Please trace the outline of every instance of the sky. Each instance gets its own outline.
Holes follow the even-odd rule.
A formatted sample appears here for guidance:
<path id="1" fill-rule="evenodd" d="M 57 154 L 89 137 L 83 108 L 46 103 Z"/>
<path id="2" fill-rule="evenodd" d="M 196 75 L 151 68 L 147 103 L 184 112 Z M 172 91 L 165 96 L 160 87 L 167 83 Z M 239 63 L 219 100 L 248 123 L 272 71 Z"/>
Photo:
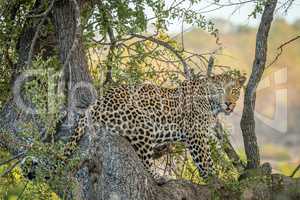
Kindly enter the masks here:
<path id="1" fill-rule="evenodd" d="M 210 4 L 214 1 L 212 0 L 203 0 L 195 6 L 190 7 L 189 1 L 185 1 L 182 5 L 186 8 L 192 9 L 204 15 L 209 18 L 220 18 L 225 19 L 236 25 L 244 25 L 255 26 L 259 24 L 260 18 L 254 19 L 253 17 L 249 18 L 249 14 L 254 10 L 255 3 L 252 2 L 245 4 L 239 8 L 236 6 L 226 6 L 220 9 L 214 10 L 217 7 Z M 286 19 L 289 23 L 292 23 L 298 19 L 300 19 L 300 0 L 295 0 L 293 4 L 289 9 L 287 13 L 284 12 L 283 5 L 283 1 L 279 0 L 275 15 L 275 17 L 282 18 Z M 181 32 L 181 22 L 177 20 L 172 21 L 168 28 L 170 32 Z M 239 2 L 239 0 L 232 0 L 226 1 L 220 0 L 220 2 L 225 4 L 230 1 L 231 2 Z M 165 0 L 167 6 L 170 6 L 174 0 Z M 184 25 L 184 30 L 189 28 L 189 25 Z M 178 3 L 181 0 L 177 0 Z"/>

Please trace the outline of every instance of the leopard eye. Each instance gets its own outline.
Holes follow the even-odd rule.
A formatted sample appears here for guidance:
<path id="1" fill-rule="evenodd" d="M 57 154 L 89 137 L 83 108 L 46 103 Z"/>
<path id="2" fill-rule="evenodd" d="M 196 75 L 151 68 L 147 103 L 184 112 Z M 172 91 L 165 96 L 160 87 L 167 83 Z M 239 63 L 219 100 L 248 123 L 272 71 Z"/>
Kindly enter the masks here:
<path id="1" fill-rule="evenodd" d="M 220 94 L 224 94 L 225 92 L 223 88 L 218 88 L 218 93 Z"/>

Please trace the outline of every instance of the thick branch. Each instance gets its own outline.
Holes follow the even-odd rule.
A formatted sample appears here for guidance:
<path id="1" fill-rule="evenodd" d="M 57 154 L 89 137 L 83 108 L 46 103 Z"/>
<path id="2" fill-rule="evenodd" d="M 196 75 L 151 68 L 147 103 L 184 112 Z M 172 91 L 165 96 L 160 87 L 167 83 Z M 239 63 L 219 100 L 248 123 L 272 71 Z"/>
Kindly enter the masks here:
<path id="1" fill-rule="evenodd" d="M 18 107 L 14 99 L 14 97 L 10 97 L 3 107 L 0 113 L 0 129 L 1 127 L 0 136 L 0 146 L 8 150 L 11 154 L 15 155 L 20 153 L 20 149 L 16 149 L 21 145 L 15 145 L 21 143 L 22 143 L 22 146 L 27 144 L 19 134 L 23 130 L 19 128 L 21 124 L 25 124 L 30 122 L 40 129 L 43 125 L 37 116 L 25 112 L 25 111 Z M 28 60 L 30 49 L 35 33 L 37 29 L 35 25 L 38 23 L 38 19 L 31 19 L 27 18 L 25 22 L 19 37 L 17 40 L 16 49 L 17 57 L 18 59 L 16 64 L 12 65 L 12 75 L 11 79 L 12 87 L 18 75 L 27 69 L 28 66 L 25 64 Z M 41 1 L 36 1 L 33 7 L 34 10 L 39 7 Z M 36 55 L 40 49 L 36 48 L 32 56 Z M 36 46 L 40 46 L 40 41 L 37 41 Z M 23 100 L 28 104 L 30 103 L 28 99 Z M 19 95 L 23 97 L 23 92 Z"/>
<path id="2" fill-rule="evenodd" d="M 70 105 L 75 102 L 75 108 L 82 108 L 86 107 L 91 102 L 93 97 L 90 91 L 86 90 L 89 88 L 79 88 L 75 91 L 73 91 L 77 93 L 72 94 L 71 90 L 77 87 L 75 85 L 81 82 L 86 83 L 91 83 L 91 78 L 88 69 L 82 38 L 82 34 L 80 18 L 80 1 L 72 0 L 63 0 L 59 1 L 56 1 L 53 8 L 53 23 L 55 27 L 55 31 L 58 39 L 59 55 L 61 63 L 63 63 L 63 73 L 62 77 L 60 81 L 60 89 L 67 91 L 62 93 L 69 95 L 69 101 Z M 67 88 L 66 83 L 69 83 Z"/>
<path id="3" fill-rule="evenodd" d="M 106 27 L 107 27 L 107 31 L 110 41 L 109 54 L 108 52 L 107 60 L 106 65 L 107 63 L 107 70 L 105 80 L 103 84 L 104 85 L 111 83 L 112 83 L 113 79 L 112 78 L 112 71 L 114 55 L 114 52 L 117 42 L 116 38 L 114 34 L 114 31 L 110 23 L 111 16 L 109 12 L 106 10 L 101 1 L 99 1 L 99 8 L 102 15 L 103 21 L 103 26 Z"/>
<path id="4" fill-rule="evenodd" d="M 247 168 L 257 168 L 260 164 L 260 158 L 255 129 L 254 111 L 255 107 L 255 99 L 256 89 L 259 82 L 263 74 L 265 67 L 267 52 L 267 44 L 268 36 L 271 24 L 273 20 L 273 16 L 275 8 L 276 8 L 277 0 L 271 0 L 266 3 L 260 24 L 257 34 L 256 39 L 256 43 L 255 58 L 253 63 L 252 72 L 248 83 L 246 88 L 244 102 L 244 107 L 241 122 L 241 127 L 243 135 L 244 143 L 245 150 L 247 158 Z"/>
<path id="5" fill-rule="evenodd" d="M 161 186 L 157 185 L 153 180 L 150 174 L 145 171 L 143 164 L 130 144 L 125 138 L 111 134 L 105 130 L 101 130 L 96 135 L 91 132 L 87 133 L 91 138 L 91 142 L 88 146 L 88 158 L 81 169 L 86 169 L 79 173 L 79 189 L 77 198 L 85 200 L 90 199 L 96 200 L 111 199 L 149 200 L 159 200 L 163 199 L 168 200 L 209 200 L 219 196 L 219 199 L 253 199 L 248 197 L 249 195 L 258 199 L 263 199 L 270 200 L 279 195 L 284 195 L 289 198 L 300 194 L 300 180 L 280 175 L 270 175 L 270 181 L 258 178 L 254 181 L 244 180 L 245 182 L 241 184 L 247 187 L 237 191 L 237 188 L 226 187 L 220 183 L 213 183 L 209 185 L 200 185 L 194 184 L 186 180 L 172 180 Z"/>

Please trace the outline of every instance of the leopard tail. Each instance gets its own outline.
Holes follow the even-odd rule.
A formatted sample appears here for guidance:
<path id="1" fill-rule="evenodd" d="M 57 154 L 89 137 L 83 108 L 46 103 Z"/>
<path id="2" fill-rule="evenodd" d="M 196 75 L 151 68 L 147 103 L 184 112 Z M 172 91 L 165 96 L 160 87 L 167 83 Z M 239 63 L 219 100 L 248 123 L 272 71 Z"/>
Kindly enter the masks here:
<path id="1" fill-rule="evenodd" d="M 70 138 L 65 147 L 63 150 L 63 153 L 62 160 L 65 160 L 69 158 L 74 152 L 80 141 L 84 135 L 85 133 L 85 128 L 87 125 L 87 118 L 85 115 L 81 117 L 75 129 L 74 133 Z"/>

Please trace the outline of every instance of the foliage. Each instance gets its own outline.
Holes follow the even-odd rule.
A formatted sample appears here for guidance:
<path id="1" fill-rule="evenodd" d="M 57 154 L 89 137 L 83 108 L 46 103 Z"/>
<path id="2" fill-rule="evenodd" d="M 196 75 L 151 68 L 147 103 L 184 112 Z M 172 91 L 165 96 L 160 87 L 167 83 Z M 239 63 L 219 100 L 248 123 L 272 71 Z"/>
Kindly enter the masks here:
<path id="1" fill-rule="evenodd" d="M 43 130 L 32 123 L 21 124 L 22 131 L 21 134 L 23 140 L 30 144 L 29 146 L 25 146 L 26 150 L 26 155 L 23 160 L 20 168 L 16 168 L 3 178 L 5 180 L 2 187 L 8 189 L 0 193 L 1 194 L 19 192 L 19 189 L 13 192 L 14 188 L 26 188 L 23 193 L 21 198 L 28 199 L 34 198 L 39 199 L 54 199 L 56 198 L 54 194 L 50 192 L 50 185 L 52 190 L 58 191 L 62 188 L 67 188 L 64 183 L 69 182 L 68 187 L 74 187 L 73 181 L 69 180 L 70 175 L 65 174 L 70 172 L 73 167 L 78 164 L 78 156 L 71 159 L 67 166 L 63 166 L 59 159 L 64 146 L 62 142 L 56 142 L 55 140 L 57 128 L 56 126 L 61 118 L 61 114 L 60 109 L 64 102 L 63 98 L 57 95 L 56 88 L 57 90 L 57 80 L 58 60 L 54 57 L 47 60 L 42 60 L 39 56 L 32 62 L 32 70 L 27 73 L 31 73 L 36 75 L 22 87 L 24 88 L 25 99 L 31 99 L 31 105 L 38 115 L 39 120 L 43 125 Z M 34 169 L 34 181 L 29 181 L 22 175 L 26 175 Z M 27 197 L 30 193 L 35 194 L 36 192 L 36 196 Z M 36 159 L 38 162 L 37 167 L 33 164 Z M 49 180 L 45 184 L 45 176 Z M 4 165 L 3 170 L 10 166 Z M 4 156 L 1 160 L 5 160 Z M 41 130 L 43 134 L 41 137 Z"/>
<path id="2" fill-rule="evenodd" d="M 4 199 L 11 200 L 20 198 L 26 200 L 30 200 L 34 199 L 36 200 L 41 199 L 57 200 L 59 199 L 56 194 L 52 192 L 48 185 L 41 182 L 36 182 L 38 181 L 33 182 L 28 180 L 22 175 L 22 171 L 19 167 L 15 167 L 8 175 L 4 177 L 0 177 L 0 199 Z M 4 150 L 0 148 L 0 160 L 6 160 L 12 156 Z M 13 163 L 9 163 L 4 165 L 0 166 L 0 174 L 3 174 L 5 170 L 9 169 Z"/>
<path id="3" fill-rule="evenodd" d="M 33 0 L 23 1 L 21 2 L 17 0 L 8 1 L 2 0 L 0 2 L 0 11 L 1 15 L 0 22 L 0 79 L 0 94 L 1 92 L 0 101 L 0 108 L 4 102 L 10 94 L 10 86 L 11 76 L 13 72 L 14 65 L 17 65 L 16 61 L 18 58 L 17 49 L 18 43 L 18 39 L 22 33 L 22 28 L 25 22 L 26 16 L 32 9 L 34 1 Z"/>
<path id="4" fill-rule="evenodd" d="M 257 17 L 257 15 L 262 13 L 265 6 L 268 1 L 269 0 L 259 0 L 261 1 L 256 1 L 256 4 L 254 9 L 250 15 L 248 16 L 255 18 Z"/>
<path id="5" fill-rule="evenodd" d="M 204 184 L 205 182 L 200 175 L 198 170 L 190 155 L 184 145 L 180 143 L 175 143 L 177 144 L 173 145 L 169 153 L 156 161 L 157 172 L 164 175 L 169 177 L 173 177 L 177 179 L 186 179 L 198 184 Z M 213 136 L 210 141 L 211 150 L 212 152 L 212 156 L 215 166 L 217 174 L 220 180 L 224 181 L 226 183 L 237 182 L 239 175 L 238 171 L 235 168 L 232 162 L 225 153 L 223 143 L 221 145 L 221 142 Z M 225 131 L 223 136 L 225 141 L 228 139 L 228 131 Z"/>
<path id="6" fill-rule="evenodd" d="M 47 60 L 43 60 L 41 57 L 37 57 L 35 61 L 33 62 L 31 71 L 26 71 L 35 75 L 34 79 L 30 81 L 25 83 L 25 99 L 30 99 L 36 112 L 40 119 L 43 123 L 45 130 L 45 137 L 51 137 L 52 141 L 54 139 L 55 129 L 59 119 L 62 117 L 60 111 L 61 108 L 64 102 L 63 96 L 59 96 L 58 89 L 59 70 L 59 62 L 56 57 L 52 57 Z"/>

